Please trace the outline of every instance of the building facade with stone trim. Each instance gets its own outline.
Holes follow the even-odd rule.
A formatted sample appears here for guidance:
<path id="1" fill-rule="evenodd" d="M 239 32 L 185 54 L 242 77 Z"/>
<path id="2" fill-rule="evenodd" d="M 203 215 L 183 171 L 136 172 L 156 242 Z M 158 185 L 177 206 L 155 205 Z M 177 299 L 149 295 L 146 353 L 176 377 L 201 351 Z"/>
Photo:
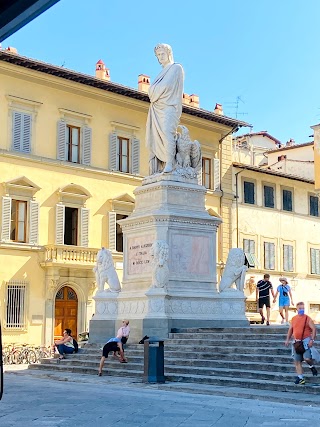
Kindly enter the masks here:
<path id="1" fill-rule="evenodd" d="M 293 294 L 294 302 L 305 301 L 307 313 L 318 322 L 320 321 L 320 247 L 319 243 L 320 225 L 320 207 L 319 198 L 315 191 L 314 173 L 312 157 L 313 153 L 313 142 L 302 144 L 293 144 L 292 139 L 286 144 L 273 148 L 272 138 L 265 138 L 264 162 L 261 162 L 261 143 L 257 148 L 249 143 L 253 138 L 250 135 L 249 139 L 238 137 L 234 140 L 234 160 L 242 159 L 243 163 L 233 162 L 233 183 L 235 199 L 233 205 L 233 245 L 244 249 L 251 264 L 246 276 L 247 316 L 253 320 L 260 320 L 255 299 L 255 284 L 262 278 L 264 273 L 269 273 L 275 290 L 279 284 L 279 277 L 283 276 L 287 278 Z M 278 301 L 271 308 L 271 320 L 278 323 L 281 319 L 278 313 Z M 290 307 L 290 317 L 294 315 L 294 307 Z M 259 159 L 254 165 L 253 159 Z"/>
<path id="2" fill-rule="evenodd" d="M 102 246 L 111 248 L 116 269 L 121 280 L 123 263 L 122 231 L 117 221 L 127 217 L 134 209 L 134 190 L 148 173 L 148 154 L 145 144 L 145 126 L 149 104 L 145 92 L 151 79 L 139 77 L 139 90 L 128 88 L 110 81 L 110 72 L 100 60 L 96 65 L 96 77 L 90 76 L 34 60 L 6 50 L 0 50 L 0 123 L 1 201 L 0 282 L 1 318 L 4 342 L 28 342 L 32 344 L 48 344 L 68 326 L 76 334 L 87 330 L 89 321 L 94 312 L 92 297 L 95 291 L 95 279 L 93 269 L 97 252 Z M 230 220 L 232 199 L 231 158 L 232 132 L 246 123 L 212 112 L 199 109 L 199 99 L 194 96 L 185 99 L 181 123 L 189 128 L 191 137 L 200 141 L 204 158 L 202 176 L 203 182 L 207 188 L 206 206 L 210 214 L 223 217 L 225 222 L 219 233 L 217 245 L 218 270 L 226 259 L 231 240 Z"/>

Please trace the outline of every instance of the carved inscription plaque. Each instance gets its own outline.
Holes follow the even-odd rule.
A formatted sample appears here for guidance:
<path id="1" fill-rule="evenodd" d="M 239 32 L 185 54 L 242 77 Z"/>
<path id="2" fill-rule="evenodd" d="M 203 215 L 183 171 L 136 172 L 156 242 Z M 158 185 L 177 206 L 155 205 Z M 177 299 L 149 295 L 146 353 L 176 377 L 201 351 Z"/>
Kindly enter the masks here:
<path id="1" fill-rule="evenodd" d="M 153 236 L 143 236 L 139 237 L 132 237 L 128 238 L 127 242 L 128 248 L 127 252 L 128 256 L 128 274 L 131 275 L 151 273 L 152 269 L 152 260 L 150 254 L 151 247 L 154 241 Z"/>

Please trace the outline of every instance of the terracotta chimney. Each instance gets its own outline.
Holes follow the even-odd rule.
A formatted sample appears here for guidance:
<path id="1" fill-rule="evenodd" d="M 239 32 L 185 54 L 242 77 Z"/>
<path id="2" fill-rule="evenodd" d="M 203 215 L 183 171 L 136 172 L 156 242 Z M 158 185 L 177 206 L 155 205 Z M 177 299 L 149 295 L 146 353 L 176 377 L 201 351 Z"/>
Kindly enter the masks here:
<path id="1" fill-rule="evenodd" d="M 286 146 L 289 147 L 295 145 L 295 143 L 294 139 L 290 138 L 286 143 Z"/>
<path id="2" fill-rule="evenodd" d="M 219 115 L 223 115 L 224 114 L 223 111 L 222 104 L 216 103 L 215 107 L 214 112 L 215 113 Z"/>
<path id="3" fill-rule="evenodd" d="M 96 64 L 96 69 L 95 74 L 96 78 L 98 78 L 102 80 L 105 80 L 110 81 L 110 74 L 109 69 L 106 68 L 104 62 L 100 59 Z"/>
<path id="4" fill-rule="evenodd" d="M 18 54 L 18 50 L 14 47 L 9 47 L 4 50 L 6 50 L 14 54 Z"/>
<path id="5" fill-rule="evenodd" d="M 150 85 L 150 77 L 146 75 L 142 74 L 141 73 L 138 77 L 138 90 L 142 92 L 148 93 L 148 92 Z"/>
<path id="6" fill-rule="evenodd" d="M 199 96 L 194 94 L 193 94 L 191 95 L 190 96 L 190 106 L 194 107 L 199 108 Z"/>
<path id="7" fill-rule="evenodd" d="M 183 97 L 182 102 L 184 105 L 190 105 L 190 97 L 187 93 L 183 93 Z"/>

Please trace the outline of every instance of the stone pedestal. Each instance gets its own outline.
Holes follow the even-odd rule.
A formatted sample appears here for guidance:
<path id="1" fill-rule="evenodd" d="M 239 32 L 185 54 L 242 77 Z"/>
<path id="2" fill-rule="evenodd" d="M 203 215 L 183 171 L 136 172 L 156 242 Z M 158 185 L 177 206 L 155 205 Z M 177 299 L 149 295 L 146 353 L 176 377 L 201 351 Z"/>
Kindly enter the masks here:
<path id="1" fill-rule="evenodd" d="M 166 338 L 172 328 L 237 326 L 246 325 L 244 296 L 242 292 L 231 290 L 220 294 L 217 289 L 216 274 L 216 233 L 221 220 L 208 214 L 205 208 L 205 199 L 206 189 L 195 181 L 171 174 L 149 176 L 135 191 L 136 201 L 134 211 L 127 219 L 119 221 L 122 227 L 124 238 L 124 270 L 122 290 L 119 294 L 103 296 L 103 301 L 98 296 L 94 298 L 96 302 L 96 313 L 90 325 L 90 340 L 99 341 L 100 327 L 97 322 L 105 321 L 105 331 L 110 331 L 118 326 L 123 318 L 129 319 L 131 330 L 130 340 L 138 341 L 145 335 Z M 166 286 L 162 288 L 153 287 L 152 274 L 155 267 L 151 252 L 152 245 L 156 240 L 165 241 L 169 247 L 168 265 L 169 269 L 169 277 Z"/>

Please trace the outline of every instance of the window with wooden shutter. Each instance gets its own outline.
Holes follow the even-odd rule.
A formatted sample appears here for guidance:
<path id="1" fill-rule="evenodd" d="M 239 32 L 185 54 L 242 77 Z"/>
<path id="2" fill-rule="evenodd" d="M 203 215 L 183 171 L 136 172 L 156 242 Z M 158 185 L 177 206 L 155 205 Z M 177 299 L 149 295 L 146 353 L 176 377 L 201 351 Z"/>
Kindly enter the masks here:
<path id="1" fill-rule="evenodd" d="M 282 189 L 282 202 L 283 210 L 288 211 L 292 211 L 293 209 L 293 194 L 291 190 Z"/>
<path id="2" fill-rule="evenodd" d="M 91 163 L 91 156 L 92 136 L 92 129 L 87 126 L 82 129 L 82 163 L 86 165 L 90 165 Z"/>
<path id="3" fill-rule="evenodd" d="M 320 275 L 320 249 L 311 248 L 310 250 L 311 266 L 311 274 L 315 274 Z"/>
<path id="4" fill-rule="evenodd" d="M 89 246 L 89 209 L 85 208 L 81 208 L 80 211 L 80 246 L 87 247 Z"/>
<path id="5" fill-rule="evenodd" d="M 10 240 L 13 241 L 23 243 L 27 242 L 27 201 L 22 200 L 18 200 L 12 199 L 11 206 L 11 219 Z"/>
<path id="6" fill-rule="evenodd" d="M 220 174 L 220 160 L 216 158 L 214 160 L 213 158 L 214 176 L 214 189 L 215 191 L 220 190 L 221 183 Z"/>
<path id="7" fill-rule="evenodd" d="M 253 204 L 255 204 L 255 187 L 253 182 L 248 181 L 244 181 L 244 203 Z"/>
<path id="8" fill-rule="evenodd" d="M 119 252 L 123 252 L 123 249 L 124 245 L 122 228 L 118 222 L 120 220 L 122 220 L 128 217 L 128 215 L 118 214 L 116 216 L 116 251 Z"/>
<path id="9" fill-rule="evenodd" d="M 32 120 L 32 115 L 30 114 L 14 111 L 12 114 L 12 148 L 14 151 L 18 151 L 26 153 L 31 153 L 31 142 Z"/>
<path id="10" fill-rule="evenodd" d="M 266 185 L 264 185 L 264 206 L 266 207 L 273 208 L 275 207 L 274 194 L 274 187 Z"/>
<path id="11" fill-rule="evenodd" d="M 250 239 L 243 239 L 243 249 L 247 260 L 249 265 L 249 267 L 255 267 L 259 264 L 258 263 L 255 253 L 255 241 Z"/>
<path id="12" fill-rule="evenodd" d="M 140 140 L 134 137 L 131 140 L 131 173 L 134 174 L 139 174 L 140 172 Z"/>
<path id="13" fill-rule="evenodd" d="M 29 243 L 37 245 L 38 243 L 39 223 L 39 203 L 35 201 L 31 200 L 29 203 Z"/>
<path id="14" fill-rule="evenodd" d="M 1 233 L 1 241 L 5 242 L 10 241 L 11 220 L 11 198 L 9 197 L 4 196 L 3 198 L 2 196 L 2 212 Z"/>
<path id="15" fill-rule="evenodd" d="M 312 216 L 318 217 L 319 215 L 319 200 L 317 196 L 314 196 L 310 195 L 309 198 L 309 214 Z"/>
<path id="16" fill-rule="evenodd" d="M 67 158 L 67 153 L 66 134 L 67 130 L 66 126 L 66 122 L 62 120 L 59 120 L 57 126 L 57 159 L 60 160 L 65 161 Z"/>
<path id="17" fill-rule="evenodd" d="M 212 161 L 210 158 L 202 157 L 202 185 L 208 189 L 211 189 L 212 187 L 212 183 L 211 185 L 212 179 L 212 172 L 211 167 Z"/>
<path id="18" fill-rule="evenodd" d="M 109 248 L 111 251 L 115 251 L 116 249 L 116 212 L 109 212 Z"/>
<path id="19" fill-rule="evenodd" d="M 274 270 L 275 268 L 275 244 L 270 242 L 264 242 L 264 268 L 268 270 Z"/>
<path id="20" fill-rule="evenodd" d="M 65 206 L 62 204 L 57 204 L 56 207 L 56 228 L 55 243 L 58 245 L 63 245 L 64 243 L 64 236 L 65 216 Z"/>
<path id="21" fill-rule="evenodd" d="M 283 270 L 289 272 L 290 272 L 294 271 L 293 258 L 293 246 L 291 245 L 283 245 Z"/>
<path id="22" fill-rule="evenodd" d="M 112 132 L 109 137 L 109 169 L 112 170 L 117 170 L 117 134 L 116 132 Z"/>

